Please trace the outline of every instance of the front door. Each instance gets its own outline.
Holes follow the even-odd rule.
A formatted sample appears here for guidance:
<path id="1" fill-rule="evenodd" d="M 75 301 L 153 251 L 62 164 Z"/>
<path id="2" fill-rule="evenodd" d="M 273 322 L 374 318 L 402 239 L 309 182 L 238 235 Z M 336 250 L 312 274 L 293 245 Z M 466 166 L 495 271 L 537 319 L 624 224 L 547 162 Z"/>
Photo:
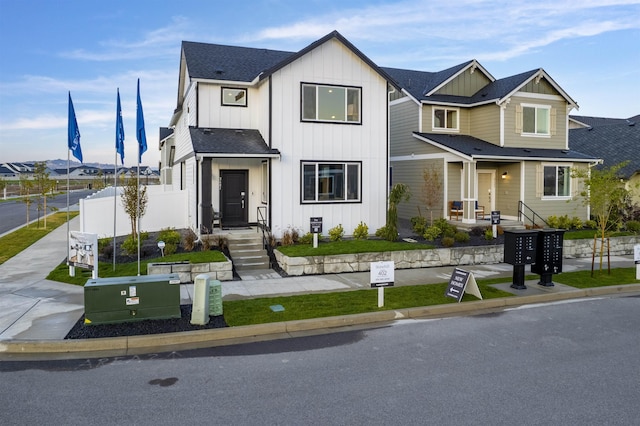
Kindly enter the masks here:
<path id="1" fill-rule="evenodd" d="M 478 205 L 484 207 L 485 218 L 488 218 L 492 210 L 494 210 L 495 202 L 494 186 L 493 181 L 495 175 L 495 171 L 482 171 L 478 170 L 477 177 L 477 183 Z"/>
<path id="2" fill-rule="evenodd" d="M 233 227 L 248 226 L 248 170 L 221 170 L 221 211 L 222 215 L 221 222 L 224 227 Z"/>

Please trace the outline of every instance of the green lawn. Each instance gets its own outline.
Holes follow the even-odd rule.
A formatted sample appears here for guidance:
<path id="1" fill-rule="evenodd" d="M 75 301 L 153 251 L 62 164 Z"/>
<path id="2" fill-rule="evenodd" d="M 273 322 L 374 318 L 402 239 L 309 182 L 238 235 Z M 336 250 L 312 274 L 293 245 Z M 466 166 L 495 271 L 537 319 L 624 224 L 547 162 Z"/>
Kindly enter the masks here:
<path id="1" fill-rule="evenodd" d="M 318 247 L 314 248 L 312 244 L 299 244 L 287 246 L 281 246 L 277 249 L 287 256 L 292 257 L 317 256 L 347 254 L 354 254 L 372 252 L 385 252 L 407 250 L 416 250 L 431 249 L 435 247 L 430 245 L 410 243 L 402 241 L 396 242 L 390 242 L 386 240 L 380 240 L 368 239 L 366 240 L 347 240 L 332 242 L 319 242 Z"/>
<path id="2" fill-rule="evenodd" d="M 25 249 L 57 228 L 67 222 L 67 212 L 58 212 L 51 215 L 47 216 L 47 228 L 44 228 L 44 221 L 40 219 L 40 227 L 37 227 L 37 223 L 30 224 L 0 238 L 0 265 L 9 259 Z M 69 212 L 69 218 L 73 218 L 79 214 L 77 211 Z"/>
<path id="3" fill-rule="evenodd" d="M 553 281 L 563 284 L 582 289 L 587 288 L 600 287 L 623 284 L 640 283 L 640 280 L 635 280 L 636 272 L 636 267 L 626 268 L 616 268 L 611 270 L 611 274 L 608 274 L 606 267 L 603 271 L 595 270 L 592 278 L 590 270 L 565 273 L 558 274 L 553 276 Z"/>
<path id="4" fill-rule="evenodd" d="M 196 251 L 184 253 L 179 253 L 153 259 L 141 260 L 140 265 L 140 275 L 147 275 L 147 265 L 150 263 L 165 262 L 175 262 L 186 261 L 192 263 L 222 262 L 228 259 L 219 251 L 213 249 L 208 251 Z M 75 268 L 75 277 L 69 277 L 69 268 L 64 261 L 46 277 L 49 280 L 56 281 L 78 285 L 84 285 L 92 275 L 91 271 L 79 268 Z M 98 267 L 98 274 L 99 278 L 130 276 L 136 276 L 138 271 L 138 265 L 137 261 L 125 263 L 117 263 L 114 270 L 112 262 L 99 262 Z"/>

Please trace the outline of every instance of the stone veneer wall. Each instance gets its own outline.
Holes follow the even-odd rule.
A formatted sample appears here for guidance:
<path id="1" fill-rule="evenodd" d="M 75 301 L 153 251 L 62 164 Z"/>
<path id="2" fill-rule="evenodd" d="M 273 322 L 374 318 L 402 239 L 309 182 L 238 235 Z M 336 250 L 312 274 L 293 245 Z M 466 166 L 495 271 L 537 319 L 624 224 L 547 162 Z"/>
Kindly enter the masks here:
<path id="1" fill-rule="evenodd" d="M 369 271 L 371 262 L 384 261 L 394 261 L 395 269 L 402 269 L 449 266 L 504 263 L 504 245 L 492 245 L 490 246 L 474 246 L 405 251 L 353 254 L 300 257 L 289 257 L 283 254 L 278 249 L 274 251 L 279 264 L 286 273 L 291 276 Z M 563 245 L 563 257 L 569 258 L 592 257 L 593 240 L 566 240 Z M 611 238 L 611 256 L 632 254 L 634 245 L 640 244 L 640 236 Z"/>
<path id="2" fill-rule="evenodd" d="M 206 274 L 211 278 L 221 281 L 229 281 L 233 280 L 232 262 L 228 260 L 224 262 L 197 263 L 179 262 L 166 262 L 152 263 L 148 264 L 147 275 L 176 273 L 179 275 L 181 283 L 190 283 L 194 282 L 197 275 Z"/>

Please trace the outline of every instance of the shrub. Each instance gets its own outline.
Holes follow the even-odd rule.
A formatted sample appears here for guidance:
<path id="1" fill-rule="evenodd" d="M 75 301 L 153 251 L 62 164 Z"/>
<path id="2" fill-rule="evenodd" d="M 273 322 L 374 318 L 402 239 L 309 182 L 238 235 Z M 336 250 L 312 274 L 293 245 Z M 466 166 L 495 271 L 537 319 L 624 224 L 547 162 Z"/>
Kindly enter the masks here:
<path id="1" fill-rule="evenodd" d="M 211 246 L 211 240 L 208 238 L 202 238 L 201 243 L 201 249 L 202 251 L 206 251 L 210 250 Z"/>
<path id="2" fill-rule="evenodd" d="M 455 237 L 454 236 L 457 231 L 457 227 L 453 225 L 450 224 L 446 219 L 447 218 L 440 218 L 435 221 L 434 222 L 433 226 L 438 228 L 443 236 L 451 237 Z"/>
<path id="3" fill-rule="evenodd" d="M 427 241 L 433 241 L 440 237 L 442 233 L 441 229 L 434 225 L 427 228 L 424 233 L 423 236 Z"/>
<path id="4" fill-rule="evenodd" d="M 470 235 L 466 232 L 460 231 L 455 233 L 454 238 L 455 241 L 461 243 L 466 243 L 470 241 Z"/>
<path id="5" fill-rule="evenodd" d="M 367 225 L 361 221 L 354 230 L 353 235 L 354 238 L 359 240 L 362 239 L 367 239 L 369 235 L 369 233 L 368 235 L 369 230 Z"/>
<path id="6" fill-rule="evenodd" d="M 228 240 L 225 236 L 219 235 L 215 235 L 213 238 L 213 244 L 221 251 L 228 247 Z M 205 249 L 203 244 L 203 251 L 210 249 L 208 248 Z M 211 240 L 209 240 L 209 245 L 211 244 Z"/>
<path id="7" fill-rule="evenodd" d="M 100 238 L 102 239 L 98 239 L 98 247 L 99 253 L 100 253 L 105 257 L 110 259 L 113 254 L 113 245 L 111 244 L 112 240 L 113 239 L 107 238 Z"/>
<path id="8" fill-rule="evenodd" d="M 554 215 L 550 216 L 546 219 L 547 224 L 552 228 L 560 228 L 560 221 L 558 217 Z"/>
<path id="9" fill-rule="evenodd" d="M 177 244 L 173 243 L 165 243 L 165 246 L 163 251 L 164 255 L 169 255 L 174 254 L 177 250 Z"/>
<path id="10" fill-rule="evenodd" d="M 640 221 L 631 220 L 627 222 L 626 223 L 626 230 L 635 234 L 640 234 Z"/>
<path id="11" fill-rule="evenodd" d="M 386 225 L 379 228 L 377 229 L 375 233 L 375 236 L 384 239 L 388 233 L 388 230 Z"/>
<path id="12" fill-rule="evenodd" d="M 493 232 L 491 228 L 487 228 L 484 233 L 484 238 L 487 240 L 492 240 L 493 238 Z"/>
<path id="13" fill-rule="evenodd" d="M 452 247 L 454 244 L 454 238 L 450 237 L 443 237 L 441 241 L 442 246 L 445 247 Z"/>
<path id="14" fill-rule="evenodd" d="M 167 244 L 173 244 L 177 246 L 180 242 L 181 237 L 179 232 L 172 228 L 164 228 L 160 230 L 156 239 L 156 242 L 163 241 Z"/>
<path id="15" fill-rule="evenodd" d="M 313 242 L 313 234 L 310 232 L 308 232 L 301 237 L 299 238 L 298 243 L 303 244 L 312 244 Z"/>
<path id="16" fill-rule="evenodd" d="M 567 216 L 569 215 L 564 215 L 559 218 L 560 225 L 559 228 L 564 229 L 571 229 L 571 219 Z"/>
<path id="17" fill-rule="evenodd" d="M 136 235 L 131 235 L 122 243 L 121 247 L 125 254 L 129 255 L 133 255 L 137 254 L 138 248 L 138 241 Z M 148 239 L 148 232 L 140 232 L 140 239 L 141 243 Z"/>
<path id="18" fill-rule="evenodd" d="M 470 234 L 474 236 L 483 236 L 486 230 L 486 227 L 480 226 L 476 226 L 471 229 Z"/>
<path id="19" fill-rule="evenodd" d="M 290 229 L 287 229 L 283 234 L 282 236 L 281 243 L 283 246 L 289 246 L 294 244 L 294 240 L 293 235 Z"/>
<path id="20" fill-rule="evenodd" d="M 596 221 L 592 220 L 587 220 L 585 223 L 585 228 L 590 229 L 596 229 L 597 225 Z"/>
<path id="21" fill-rule="evenodd" d="M 582 219 L 576 216 L 575 216 L 571 219 L 570 224 L 571 229 L 582 229 L 584 225 Z"/>
<path id="22" fill-rule="evenodd" d="M 188 229 L 184 237 L 183 246 L 186 251 L 193 251 L 196 245 L 197 237 L 197 236 L 193 230 L 189 229 Z"/>
<path id="23" fill-rule="evenodd" d="M 419 235 L 423 235 L 426 229 L 426 225 L 427 221 L 425 217 L 419 216 L 415 216 L 417 217 L 412 217 L 410 220 L 412 225 L 412 229 L 415 234 Z"/>
<path id="24" fill-rule="evenodd" d="M 344 230 L 341 224 L 339 224 L 329 230 L 329 237 L 330 241 L 341 241 L 344 235 Z"/>

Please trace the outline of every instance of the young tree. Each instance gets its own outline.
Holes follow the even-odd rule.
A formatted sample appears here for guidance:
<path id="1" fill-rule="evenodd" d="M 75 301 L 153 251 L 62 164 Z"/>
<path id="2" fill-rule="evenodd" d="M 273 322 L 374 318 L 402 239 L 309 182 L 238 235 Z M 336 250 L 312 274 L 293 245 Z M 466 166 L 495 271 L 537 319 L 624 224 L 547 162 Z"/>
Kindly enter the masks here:
<path id="1" fill-rule="evenodd" d="M 34 170 L 34 178 L 33 182 L 35 187 L 35 190 L 38 195 L 37 200 L 38 212 L 43 211 L 44 228 L 46 229 L 47 225 L 46 219 L 47 205 L 47 195 L 54 187 L 54 181 L 49 178 L 50 174 L 44 162 L 36 162 Z"/>
<path id="2" fill-rule="evenodd" d="M 442 194 L 443 186 L 443 181 L 439 170 L 433 166 L 423 169 L 423 177 L 422 198 L 430 214 L 430 225 L 433 225 L 433 210 L 435 206 L 442 206 L 443 192 Z"/>
<path id="3" fill-rule="evenodd" d="M 93 179 L 93 189 L 98 190 L 98 191 L 104 189 L 106 186 L 105 175 L 102 169 L 99 169 L 96 175 Z"/>
<path id="4" fill-rule="evenodd" d="M 386 226 L 384 228 L 384 238 L 389 241 L 396 241 L 398 237 L 398 220 L 397 207 L 400 202 L 409 200 L 411 196 L 409 188 L 406 184 L 398 183 L 393 186 L 390 192 L 389 199 L 389 203 Z"/>
<path id="5" fill-rule="evenodd" d="M 20 190 L 21 202 L 24 202 L 26 205 L 26 223 L 28 227 L 29 221 L 29 214 L 30 206 L 32 202 L 31 196 L 31 192 L 33 187 L 33 182 L 27 178 L 24 174 L 20 174 L 19 178 Z"/>
<path id="6" fill-rule="evenodd" d="M 135 171 L 132 170 L 129 177 L 123 187 L 122 200 L 122 204 L 128 217 L 129 215 L 132 231 L 132 237 L 137 238 L 137 219 L 145 215 L 148 200 L 146 186 L 139 187 Z M 140 193 L 138 202 L 138 192 Z"/>
<path id="7" fill-rule="evenodd" d="M 630 194 L 625 187 L 625 183 L 618 175 L 619 170 L 625 166 L 625 162 L 608 167 L 572 169 L 572 176 L 581 180 L 584 184 L 584 188 L 579 194 L 584 204 L 590 206 L 591 214 L 595 219 L 600 239 L 600 271 L 602 269 L 605 241 L 612 230 L 616 230 L 621 227 L 622 211 Z M 594 238 L 594 257 L 595 255 L 595 236 Z"/>

